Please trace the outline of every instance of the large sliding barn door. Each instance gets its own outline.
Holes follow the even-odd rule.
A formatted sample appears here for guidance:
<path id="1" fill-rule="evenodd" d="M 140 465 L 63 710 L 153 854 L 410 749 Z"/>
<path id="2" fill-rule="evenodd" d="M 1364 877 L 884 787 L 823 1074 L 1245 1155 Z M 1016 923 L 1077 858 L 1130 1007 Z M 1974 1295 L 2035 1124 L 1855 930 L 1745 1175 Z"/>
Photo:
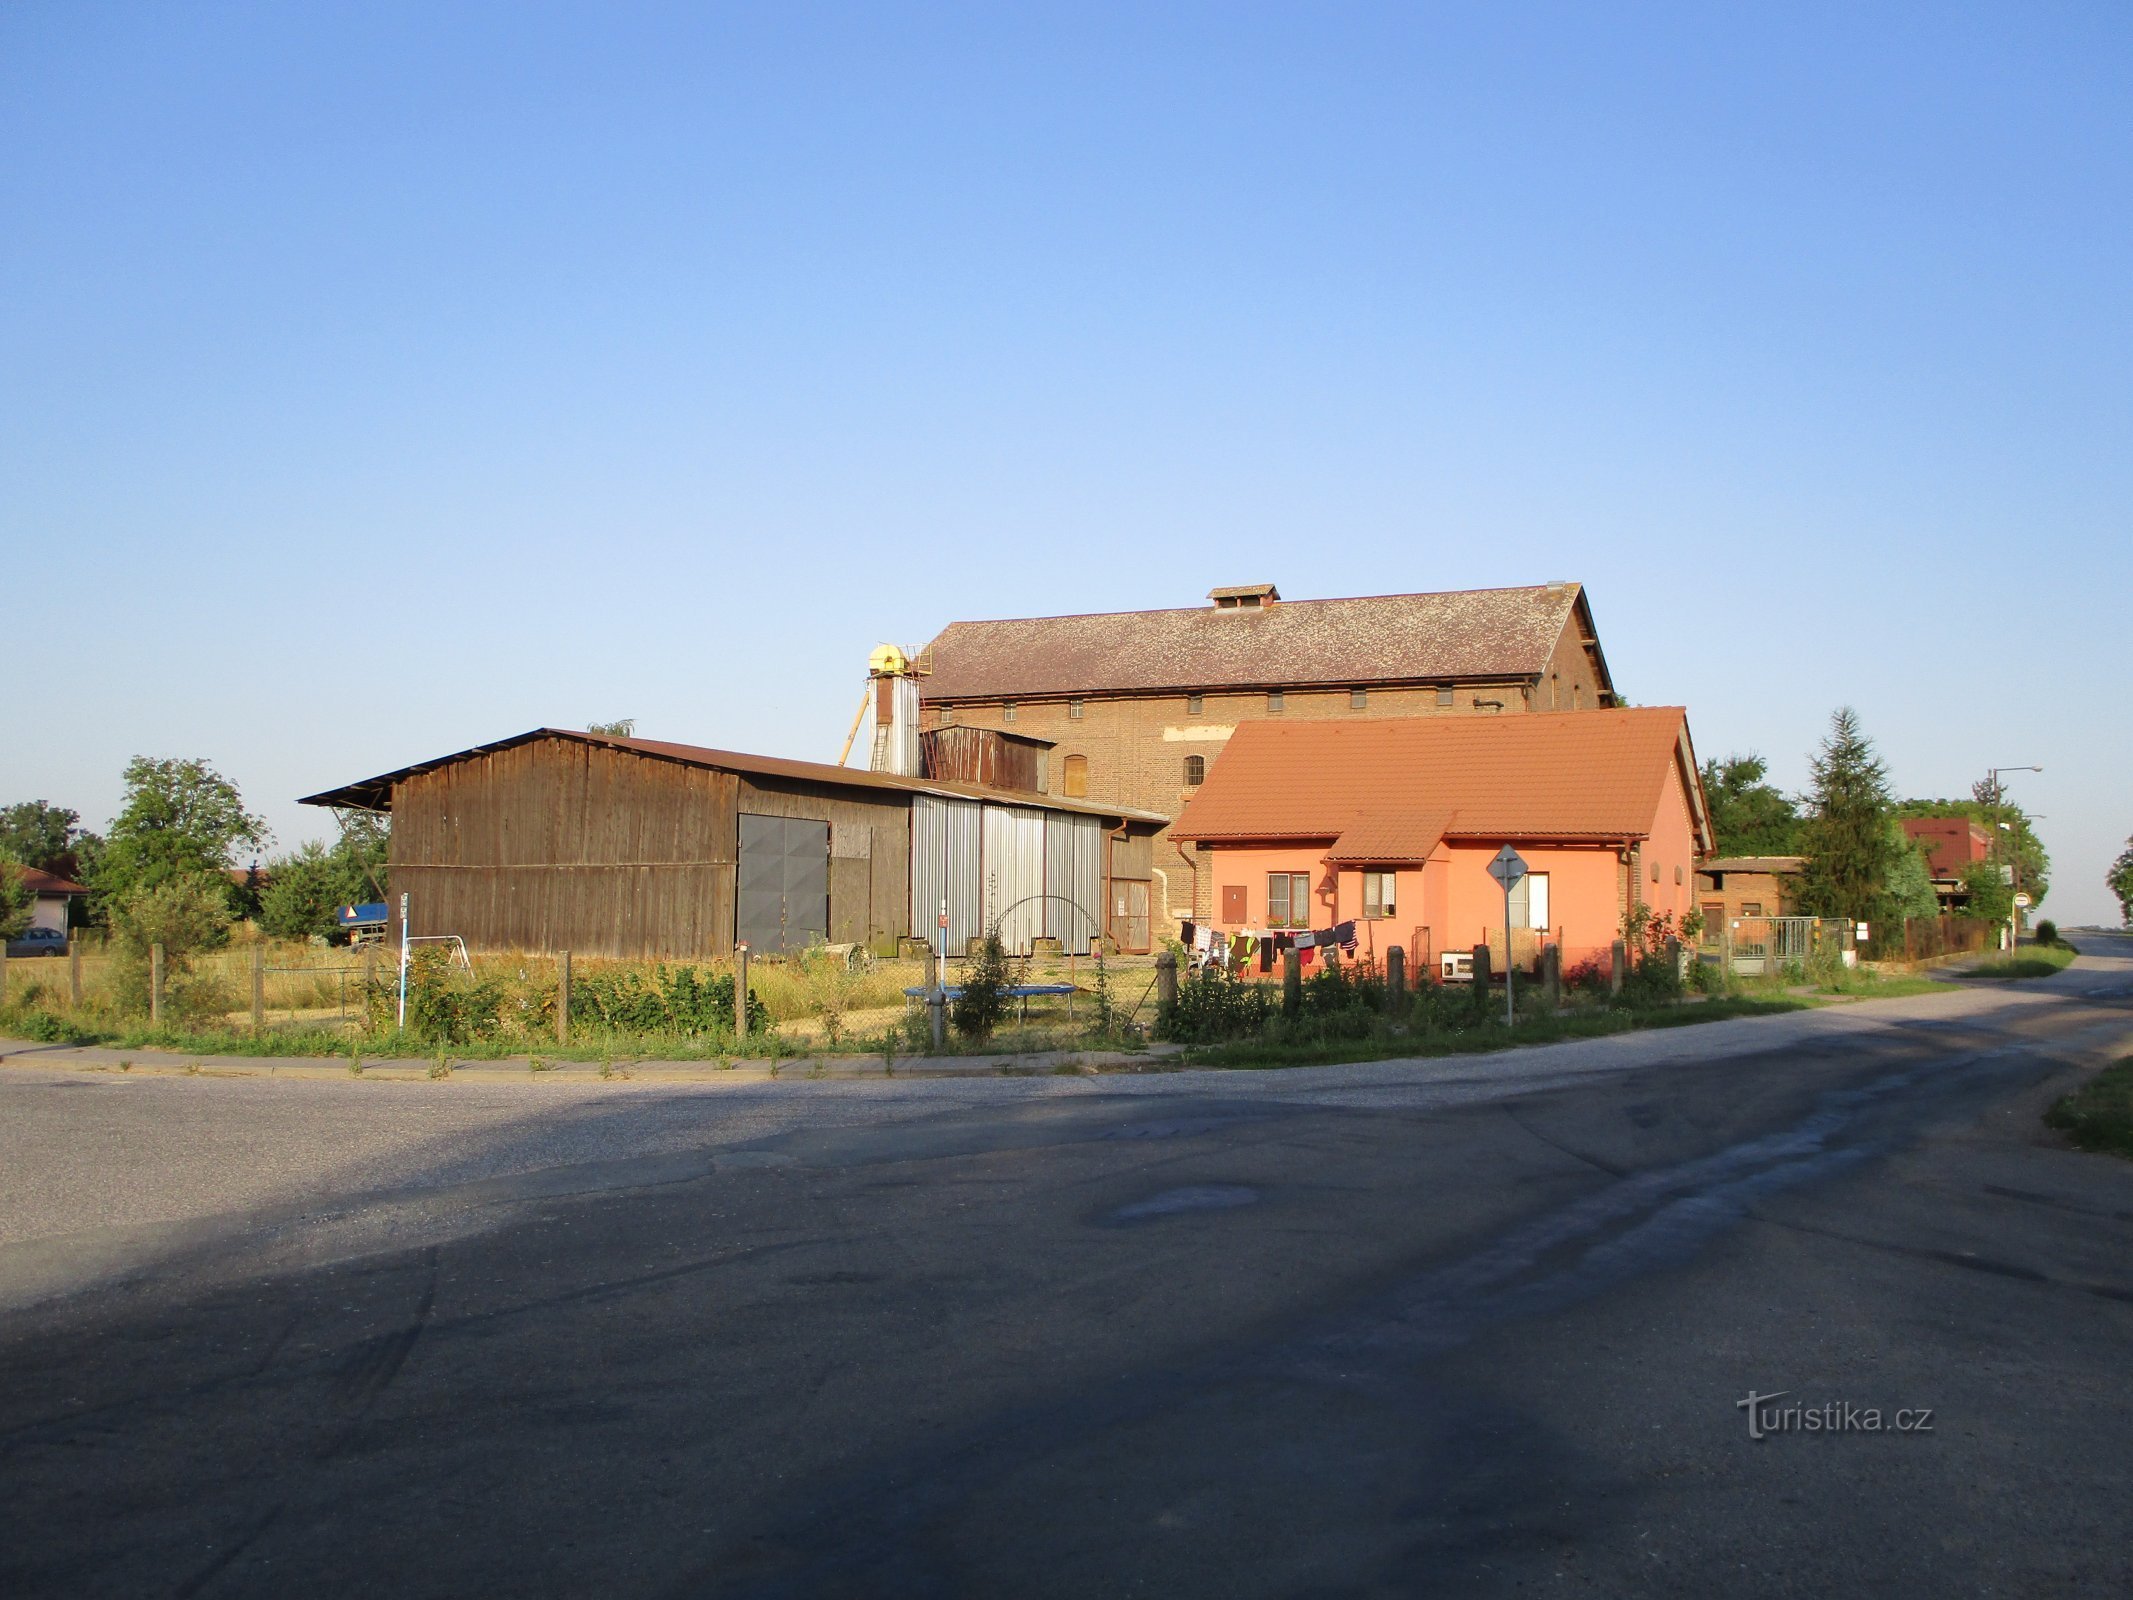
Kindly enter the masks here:
<path id="1" fill-rule="evenodd" d="M 739 860 L 736 905 L 736 939 L 759 953 L 786 953 L 804 949 L 812 942 L 827 939 L 829 923 L 829 824 L 825 821 L 742 813 L 739 818 Z"/>

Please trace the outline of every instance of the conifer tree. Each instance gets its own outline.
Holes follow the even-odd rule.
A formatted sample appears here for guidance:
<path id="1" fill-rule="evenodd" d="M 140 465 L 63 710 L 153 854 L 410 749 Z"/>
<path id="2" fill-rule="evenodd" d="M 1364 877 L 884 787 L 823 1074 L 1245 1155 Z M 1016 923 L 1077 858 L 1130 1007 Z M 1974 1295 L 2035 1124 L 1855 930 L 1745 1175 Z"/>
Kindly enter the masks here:
<path id="1" fill-rule="evenodd" d="M 1851 707 L 1841 707 L 1833 714 L 1829 733 L 1810 762 L 1814 788 L 1808 798 L 1804 838 L 1806 859 L 1798 899 L 1803 913 L 1871 922 L 1889 914 L 1888 880 L 1898 855 L 1887 824 L 1892 802 L 1885 769 Z"/>

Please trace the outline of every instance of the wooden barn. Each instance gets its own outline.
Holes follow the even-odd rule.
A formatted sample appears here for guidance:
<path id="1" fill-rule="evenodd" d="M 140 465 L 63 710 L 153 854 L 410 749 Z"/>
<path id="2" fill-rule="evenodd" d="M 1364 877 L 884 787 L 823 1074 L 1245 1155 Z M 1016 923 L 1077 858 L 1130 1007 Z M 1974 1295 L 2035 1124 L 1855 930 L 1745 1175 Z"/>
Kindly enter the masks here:
<path id="1" fill-rule="evenodd" d="M 945 904 L 952 951 L 997 923 L 1012 952 L 1026 951 L 1040 938 L 1084 954 L 1103 936 L 1111 949 L 1149 949 L 1149 840 L 1167 818 L 1135 810 L 971 783 L 901 776 L 647 740 L 541 728 L 304 798 L 302 803 L 391 813 L 390 892 L 408 896 L 411 933 L 462 936 L 471 948 L 679 958 L 725 956 L 741 941 L 760 954 L 791 953 L 817 941 L 888 946 L 905 935 L 933 939 Z"/>

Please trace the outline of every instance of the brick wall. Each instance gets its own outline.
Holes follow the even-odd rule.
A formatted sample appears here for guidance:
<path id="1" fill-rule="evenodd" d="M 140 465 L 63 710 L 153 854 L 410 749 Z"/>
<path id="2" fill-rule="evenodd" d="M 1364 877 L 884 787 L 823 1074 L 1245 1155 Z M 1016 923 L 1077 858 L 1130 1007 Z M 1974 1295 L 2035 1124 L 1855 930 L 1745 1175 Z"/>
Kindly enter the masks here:
<path id="1" fill-rule="evenodd" d="M 1053 794 L 1066 795 L 1067 758 L 1079 756 L 1087 761 L 1087 796 L 1177 817 L 1194 791 L 1186 782 L 1186 757 L 1198 755 L 1211 767 L 1238 723 L 1258 719 L 1510 714 L 1599 704 L 1598 676 L 1574 612 L 1543 674 L 1535 680 L 1462 680 L 1451 683 L 1448 706 L 1440 687 L 1362 686 L 1363 704 L 1355 704 L 1355 688 L 1285 688 L 1278 712 L 1266 691 L 1206 692 L 1196 713 L 1185 695 L 1084 697 L 1077 717 L 1067 699 L 1017 701 L 1011 715 L 1000 701 L 922 702 L 921 728 L 938 727 L 945 711 L 956 723 L 1002 729 L 1055 742 L 1049 779 Z M 1173 844 L 1167 826 L 1157 834 L 1153 850 L 1154 912 L 1159 938 L 1186 917 L 1212 919 L 1214 886 L 1205 854 L 1196 846 Z"/>

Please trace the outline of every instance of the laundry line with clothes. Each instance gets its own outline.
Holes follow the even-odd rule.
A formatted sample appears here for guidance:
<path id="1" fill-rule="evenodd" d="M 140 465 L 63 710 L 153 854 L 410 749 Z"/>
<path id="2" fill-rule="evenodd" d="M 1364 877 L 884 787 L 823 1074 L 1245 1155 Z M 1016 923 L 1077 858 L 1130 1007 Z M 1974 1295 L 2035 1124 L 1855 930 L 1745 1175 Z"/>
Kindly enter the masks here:
<path id="1" fill-rule="evenodd" d="M 1255 964 L 1261 975 L 1271 975 L 1285 952 L 1296 950 L 1301 968 L 1310 969 L 1321 950 L 1336 950 L 1351 958 L 1357 951 L 1356 923 L 1350 919 L 1320 930 L 1290 930 L 1251 928 L 1226 932 L 1211 925 L 1186 922 L 1181 926 L 1181 938 L 1186 947 L 1193 971 L 1218 966 L 1239 975 Z"/>

